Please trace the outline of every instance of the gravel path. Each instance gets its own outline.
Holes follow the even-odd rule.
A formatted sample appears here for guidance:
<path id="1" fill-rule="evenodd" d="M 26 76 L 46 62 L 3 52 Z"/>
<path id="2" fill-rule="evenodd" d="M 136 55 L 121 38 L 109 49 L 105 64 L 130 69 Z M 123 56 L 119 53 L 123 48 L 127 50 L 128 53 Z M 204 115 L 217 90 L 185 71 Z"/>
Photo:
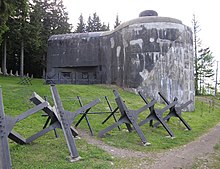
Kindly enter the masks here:
<path id="1" fill-rule="evenodd" d="M 196 140 L 188 144 L 176 149 L 169 150 L 163 153 L 151 153 L 153 152 L 147 153 L 141 152 L 124 149 L 122 149 L 107 145 L 101 141 L 96 139 L 92 137 L 87 133 L 81 130 L 80 131 L 81 137 L 87 141 L 88 143 L 96 146 L 106 151 L 112 155 L 115 156 L 122 158 L 126 157 L 134 157 L 152 159 L 150 160 L 141 160 L 143 161 L 134 168 L 153 169 L 182 169 L 187 168 L 194 164 L 194 163 L 197 158 L 201 158 L 206 155 L 213 152 L 214 151 L 213 147 L 220 141 L 220 123 L 219 123 L 207 133 Z"/>

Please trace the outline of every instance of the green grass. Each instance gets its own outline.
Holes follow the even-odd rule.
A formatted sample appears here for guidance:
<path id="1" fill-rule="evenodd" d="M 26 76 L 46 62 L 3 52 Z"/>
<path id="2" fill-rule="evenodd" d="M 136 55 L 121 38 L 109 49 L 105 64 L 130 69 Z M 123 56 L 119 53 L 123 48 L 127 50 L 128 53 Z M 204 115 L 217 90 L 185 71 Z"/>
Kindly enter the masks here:
<path id="1" fill-rule="evenodd" d="M 107 116 L 106 114 L 94 115 L 89 115 L 90 122 L 95 134 L 95 138 L 103 141 L 107 144 L 117 147 L 146 152 L 159 152 L 174 148 L 188 143 L 194 140 L 199 136 L 206 132 L 220 121 L 219 114 L 219 109 L 215 108 L 197 99 L 195 105 L 197 109 L 193 112 L 184 112 L 183 115 L 184 119 L 188 122 L 192 129 L 192 131 L 186 131 L 182 123 L 177 118 L 173 118 L 168 122 L 169 128 L 174 132 L 176 139 L 171 139 L 166 137 L 168 134 L 163 127 L 155 128 L 151 128 L 148 123 L 141 127 L 142 130 L 148 140 L 151 144 L 151 146 L 143 146 L 139 137 L 135 132 L 129 133 L 125 130 L 119 131 L 117 128 L 111 131 L 102 138 L 97 137 L 99 131 L 104 129 L 113 123 L 113 119 L 109 120 L 106 124 L 102 125 L 101 123 Z M 130 165 L 127 160 L 115 158 L 97 147 L 87 144 L 84 139 L 76 140 L 76 144 L 80 155 L 83 159 L 76 163 L 69 163 L 66 159 L 69 153 L 61 130 L 58 130 L 59 138 L 56 140 L 52 131 L 28 145 L 18 145 L 11 141 L 10 142 L 10 149 L 13 167 L 17 169 L 22 168 L 56 168 L 60 169 L 67 168 L 124 168 Z M 88 103 L 94 99 L 98 98 L 102 101 L 90 111 L 96 112 L 109 111 L 103 96 L 108 96 L 109 100 L 114 108 L 116 106 L 112 89 L 117 89 L 129 108 L 132 109 L 137 109 L 145 105 L 139 96 L 129 92 L 123 91 L 122 89 L 112 85 L 56 85 L 61 98 L 65 110 L 74 111 L 80 107 L 76 99 L 76 96 L 80 96 L 84 104 Z M 0 84 L 2 88 L 5 113 L 14 117 L 24 112 L 33 107 L 33 105 L 29 100 L 33 92 L 37 93 L 42 97 L 47 96 L 49 102 L 53 105 L 50 89 L 50 85 L 43 85 L 43 81 L 39 79 L 33 79 L 32 84 L 34 85 L 18 85 L 19 78 L 11 77 L 6 77 L 0 76 Z M 47 119 L 40 115 L 44 113 L 42 111 L 16 124 L 14 129 L 26 137 L 30 136 L 41 129 Z M 84 119 L 78 128 L 87 130 L 89 133 L 89 129 Z M 150 112 L 147 111 L 140 114 L 138 121 L 147 117 Z M 164 105 L 158 103 L 156 107 L 160 108 L 164 106 Z M 124 125 L 122 125 L 122 129 L 126 129 Z M 139 159 L 133 159 L 138 163 Z M 219 100 L 215 100 L 215 102 L 219 102 Z M 79 117 L 74 122 L 75 124 Z"/>

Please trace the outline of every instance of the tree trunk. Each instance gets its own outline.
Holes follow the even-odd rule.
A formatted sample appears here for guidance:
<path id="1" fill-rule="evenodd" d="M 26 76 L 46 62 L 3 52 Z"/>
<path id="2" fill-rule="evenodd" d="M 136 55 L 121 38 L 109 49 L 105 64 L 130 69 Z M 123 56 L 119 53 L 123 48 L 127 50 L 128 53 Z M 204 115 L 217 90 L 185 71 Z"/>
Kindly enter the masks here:
<path id="1" fill-rule="evenodd" d="M 7 75 L 7 69 L 6 65 L 7 59 L 7 42 L 5 37 L 4 42 L 4 53 L 2 67 L 3 65 L 3 75 Z"/>
<path id="2" fill-rule="evenodd" d="M 47 66 L 43 65 L 43 78 L 46 79 L 46 67 Z M 46 61 L 46 56 L 45 55 L 47 54 L 44 54 L 43 57 L 43 63 L 47 62 Z"/>
<path id="3" fill-rule="evenodd" d="M 218 85 L 217 87 L 218 83 L 217 81 L 218 79 L 218 61 L 217 61 L 216 74 L 215 88 L 214 96 L 217 96 L 217 89 Z"/>
<path id="4" fill-rule="evenodd" d="M 21 56 L 20 69 L 20 76 L 23 77 L 24 75 L 24 43 L 22 38 L 21 47 Z"/>
<path id="5" fill-rule="evenodd" d="M 194 33 L 193 31 L 194 35 L 194 52 L 195 66 L 195 95 L 199 95 L 198 82 L 199 81 L 198 72 L 197 63 L 198 65 L 197 60 L 198 62 L 197 57 L 198 59 L 197 54 L 197 40 L 196 29 L 196 25 L 194 25 Z"/>

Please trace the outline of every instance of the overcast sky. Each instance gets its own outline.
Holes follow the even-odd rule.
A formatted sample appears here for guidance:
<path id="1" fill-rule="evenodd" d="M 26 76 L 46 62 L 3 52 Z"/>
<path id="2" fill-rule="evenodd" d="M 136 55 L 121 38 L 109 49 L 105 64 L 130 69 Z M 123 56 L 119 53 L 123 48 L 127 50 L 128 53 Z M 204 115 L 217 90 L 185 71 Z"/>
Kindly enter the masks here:
<path id="1" fill-rule="evenodd" d="M 158 0 L 63 0 L 65 6 L 69 14 L 70 22 L 75 28 L 79 20 L 78 19 L 81 13 L 87 23 L 88 16 L 96 12 L 100 18 L 102 22 L 105 22 L 105 24 L 110 24 L 110 28 L 112 29 L 117 15 L 118 14 L 120 22 L 125 22 L 137 18 L 141 11 L 150 9 L 157 11 L 158 15 L 161 16 L 175 18 L 181 20 L 186 26 L 192 27 L 192 20 L 193 14 L 195 14 L 200 26 L 201 31 L 198 35 L 202 41 L 202 48 L 210 47 L 216 60 L 220 61 L 220 11 L 219 2 L 216 0 Z"/>

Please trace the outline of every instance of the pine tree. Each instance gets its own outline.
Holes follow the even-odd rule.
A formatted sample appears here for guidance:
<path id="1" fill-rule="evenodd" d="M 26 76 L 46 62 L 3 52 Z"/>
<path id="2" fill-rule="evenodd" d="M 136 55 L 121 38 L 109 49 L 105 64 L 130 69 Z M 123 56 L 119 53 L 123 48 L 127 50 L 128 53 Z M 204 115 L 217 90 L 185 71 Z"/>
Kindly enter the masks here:
<path id="1" fill-rule="evenodd" d="M 82 14 L 81 14 L 79 18 L 79 24 L 78 22 L 77 27 L 75 31 L 77 33 L 81 33 L 86 32 L 86 23 L 85 25 L 84 20 Z"/>
<path id="2" fill-rule="evenodd" d="M 87 21 L 86 32 L 92 32 L 93 30 L 93 22 L 91 16 L 89 16 Z"/>
<path id="3" fill-rule="evenodd" d="M 120 25 L 121 21 L 119 21 L 119 17 L 117 13 L 116 18 L 114 28 L 115 28 Z"/>
<path id="4" fill-rule="evenodd" d="M 34 2 L 30 3 L 30 10 L 29 14 L 30 18 L 30 22 L 31 30 L 34 32 L 30 33 L 30 35 L 31 39 L 26 46 L 26 53 L 27 55 L 25 60 L 26 66 L 26 71 L 30 73 L 30 74 L 34 74 L 35 77 L 41 77 L 42 75 L 43 65 L 42 67 L 43 59 L 43 52 L 46 45 L 45 45 L 43 39 L 42 41 L 43 27 L 43 16 L 44 16 L 46 12 L 43 7 L 43 1 L 35 0 L 32 1 Z"/>
<path id="5" fill-rule="evenodd" d="M 7 0 L 0 0 L 0 46 L 4 38 L 3 36 L 5 32 L 7 32 L 9 28 L 8 27 L 6 23 L 9 17 L 12 16 L 13 11 L 17 8 L 14 7 L 16 7 L 15 5 L 15 1 Z"/>
<path id="6" fill-rule="evenodd" d="M 10 29 L 8 33 L 9 37 L 9 40 L 13 40 L 15 45 L 13 45 L 15 49 L 13 50 L 12 48 L 11 53 L 12 54 L 11 58 L 10 58 L 12 62 L 11 63 L 9 66 L 12 70 L 12 67 L 14 67 L 14 65 L 13 63 L 15 54 L 18 54 L 16 55 L 20 56 L 20 76 L 23 76 L 24 74 L 24 47 L 25 43 L 29 38 L 29 32 L 32 32 L 29 29 L 28 7 L 28 0 L 18 0 L 20 1 L 15 1 L 16 10 L 14 12 L 14 16 L 10 17 L 7 23 Z M 10 64 L 10 59 L 9 61 Z"/>
<path id="7" fill-rule="evenodd" d="M 199 93 L 199 75 L 198 60 L 198 47 L 202 46 L 201 45 L 201 41 L 198 36 L 198 32 L 200 31 L 200 28 L 197 20 L 194 14 L 193 17 L 192 21 L 193 29 L 193 37 L 194 41 L 193 39 L 194 47 L 194 68 L 195 84 L 195 94 L 198 95 Z"/>
<path id="8" fill-rule="evenodd" d="M 101 28 L 101 31 L 109 31 L 110 30 L 109 26 L 109 22 L 108 25 L 105 25 L 104 21 Z"/>
<path id="9" fill-rule="evenodd" d="M 12 16 L 13 12 L 16 8 L 15 3 L 15 1 L 5 0 L 0 0 L 0 47 L 1 45 L 3 46 L 2 49 L 3 56 L 1 60 L 0 58 L 0 62 L 2 62 L 2 70 L 4 75 L 8 74 L 7 73 L 7 69 L 6 65 L 7 61 L 7 50 L 8 36 L 7 32 L 9 29 L 8 25 L 7 27 L 7 22 L 9 17 Z M 3 45 L 2 42 L 2 41 L 4 41 Z"/>
<path id="10" fill-rule="evenodd" d="M 194 42 L 193 40 L 194 46 L 194 62 L 195 88 L 195 94 L 198 95 L 204 93 L 204 85 L 206 81 L 214 76 L 214 72 L 213 68 L 214 62 L 214 57 L 212 54 L 212 53 L 209 48 L 202 48 L 201 45 L 201 41 L 199 37 L 198 38 L 198 34 L 200 31 L 201 30 L 195 15 L 193 15 L 192 23 L 193 25 L 193 32 Z"/>
<path id="11" fill-rule="evenodd" d="M 87 32 L 94 32 L 105 31 L 109 30 L 109 24 L 107 25 L 105 25 L 104 21 L 103 24 L 102 24 L 100 19 L 98 15 L 97 16 L 96 11 L 91 18 L 91 16 L 88 17 L 86 29 Z"/>
<path id="12" fill-rule="evenodd" d="M 33 16 L 32 17 L 38 18 L 40 29 L 40 41 L 41 39 L 40 45 L 41 43 L 39 50 L 35 51 L 34 61 L 38 66 L 38 71 L 34 74 L 37 74 L 37 78 L 45 74 L 46 63 L 47 53 L 47 43 L 48 39 L 51 35 L 58 34 L 63 34 L 71 32 L 72 26 L 72 25 L 68 23 L 69 18 L 68 17 L 68 13 L 67 13 L 62 0 L 55 0 L 57 1 L 51 0 L 46 0 L 48 1 L 42 0 L 34 0 L 33 3 L 34 8 L 32 11 Z"/>
<path id="13" fill-rule="evenodd" d="M 202 94 L 204 90 L 203 88 L 205 87 L 204 85 L 206 81 L 211 81 L 207 79 L 209 79 L 213 77 L 214 76 L 214 72 L 213 68 L 214 64 L 214 55 L 213 57 L 211 50 L 210 52 L 209 46 L 208 48 L 202 49 L 201 48 L 198 52 L 197 64 L 198 78 L 200 84 L 199 86 L 200 90 L 199 90 L 201 95 Z"/>
<path id="14" fill-rule="evenodd" d="M 93 19 L 93 32 L 96 32 L 101 31 L 102 26 L 101 21 L 99 17 L 95 12 L 93 15 L 92 21 Z"/>
<path id="15" fill-rule="evenodd" d="M 9 18 L 7 25 L 10 29 L 4 36 L 9 37 L 7 40 L 7 68 L 15 70 L 14 72 L 20 68 L 21 72 L 21 76 L 25 72 L 30 74 L 34 74 L 35 77 L 42 77 L 43 68 L 46 67 L 47 42 L 49 37 L 54 34 L 70 33 L 71 29 L 71 26 L 68 22 L 68 14 L 65 10 L 62 0 L 32 0 L 28 2 L 28 0 L 20 0 L 18 1 L 13 1 L 15 6 L 17 7 L 13 14 Z M 3 43 L 0 50 L 4 49 Z M 23 63 L 25 66 L 21 67 Z M 5 53 L 2 50 L 1 53 Z"/>

